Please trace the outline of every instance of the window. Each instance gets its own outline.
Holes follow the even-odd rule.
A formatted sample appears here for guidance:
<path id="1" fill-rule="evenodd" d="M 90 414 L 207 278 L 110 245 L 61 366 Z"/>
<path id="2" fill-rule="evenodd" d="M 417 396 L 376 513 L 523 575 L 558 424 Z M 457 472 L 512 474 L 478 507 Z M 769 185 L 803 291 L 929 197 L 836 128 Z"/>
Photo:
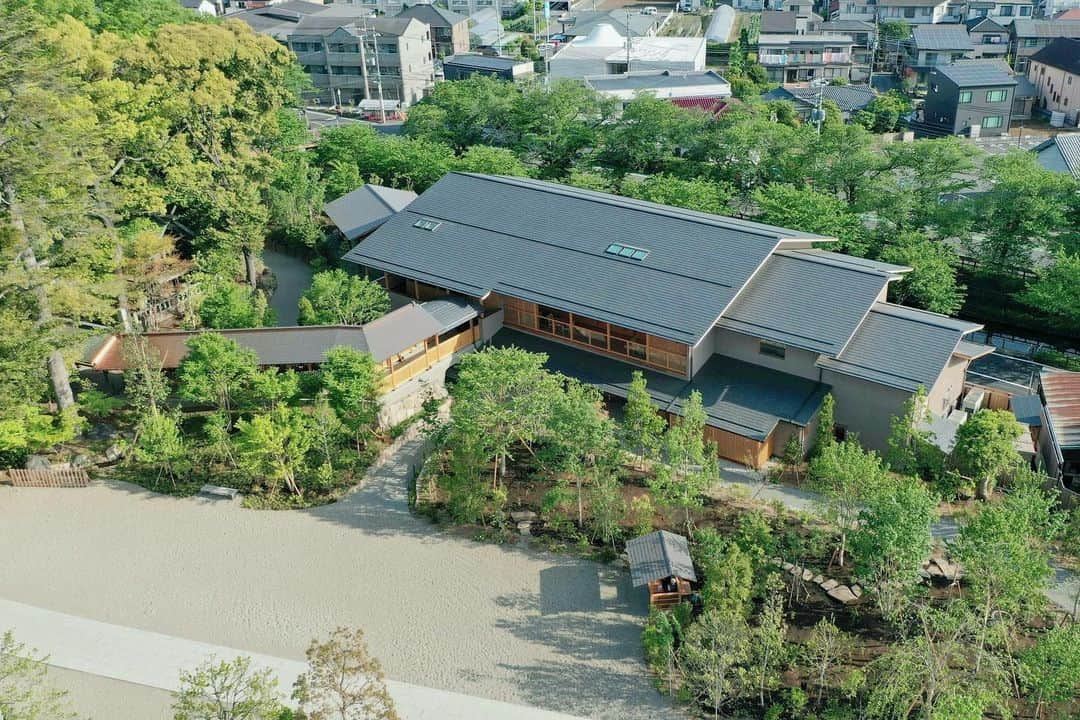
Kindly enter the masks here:
<path id="1" fill-rule="evenodd" d="M 648 256 L 649 251 L 639 248 L 623 245 L 616 243 L 610 243 L 605 250 L 605 253 L 628 259 L 640 261 L 644 260 Z"/>
<path id="2" fill-rule="evenodd" d="M 1038 38 L 1027 38 L 1023 40 L 1024 47 L 1036 47 L 1038 43 Z"/>
<path id="3" fill-rule="evenodd" d="M 1014 7 L 1011 5 L 1003 5 L 1000 9 L 1000 15 L 1006 17 L 1013 16 L 1014 12 Z"/>
<path id="4" fill-rule="evenodd" d="M 960 91 L 958 98 L 958 102 L 961 104 L 966 104 L 972 101 L 972 91 Z"/>
<path id="5" fill-rule="evenodd" d="M 1007 97 L 1007 90 L 991 90 L 986 92 L 986 102 L 1004 102 Z"/>
<path id="6" fill-rule="evenodd" d="M 1029 6 L 1021 6 L 1019 9 L 1019 15 L 1025 17 L 1031 15 L 1032 8 Z"/>
<path id="7" fill-rule="evenodd" d="M 987 128 L 1000 128 L 1003 124 L 1003 120 L 1002 116 L 991 116 L 983 118 L 982 127 Z"/>
<path id="8" fill-rule="evenodd" d="M 903 17 L 908 18 L 915 18 L 915 8 L 909 8 L 903 8 Z"/>
<path id="9" fill-rule="evenodd" d="M 442 223 L 441 222 L 426 218 L 420 218 L 414 223 L 414 227 L 429 231 L 433 231 L 439 227 Z"/>
<path id="10" fill-rule="evenodd" d="M 786 350 L 784 346 L 766 341 L 759 341 L 759 353 L 771 357 L 782 359 L 784 359 L 786 355 Z"/>

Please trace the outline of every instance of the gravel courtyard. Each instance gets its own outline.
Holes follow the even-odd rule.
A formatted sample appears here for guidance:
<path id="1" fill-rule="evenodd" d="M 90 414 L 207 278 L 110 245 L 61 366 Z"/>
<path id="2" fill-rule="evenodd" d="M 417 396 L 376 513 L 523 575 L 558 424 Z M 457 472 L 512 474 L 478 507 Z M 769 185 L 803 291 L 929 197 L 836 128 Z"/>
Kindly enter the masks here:
<path id="1" fill-rule="evenodd" d="M 126 484 L 96 484 L 84 490 L 0 489 L 0 598 L 107 622 L 299 660 L 310 639 L 340 625 L 362 627 L 389 677 L 407 682 L 595 718 L 644 718 L 671 707 L 652 687 L 640 657 L 639 634 L 647 606 L 643 591 L 631 589 L 627 573 L 612 567 L 517 547 L 482 544 L 439 531 L 406 510 L 404 479 L 421 446 L 412 439 L 359 490 L 338 504 L 304 512 L 255 512 L 222 501 L 168 498 Z M 78 695 L 82 713 L 105 713 L 112 704 L 95 707 L 84 677 Z M 101 685 L 123 691 L 123 682 Z"/>

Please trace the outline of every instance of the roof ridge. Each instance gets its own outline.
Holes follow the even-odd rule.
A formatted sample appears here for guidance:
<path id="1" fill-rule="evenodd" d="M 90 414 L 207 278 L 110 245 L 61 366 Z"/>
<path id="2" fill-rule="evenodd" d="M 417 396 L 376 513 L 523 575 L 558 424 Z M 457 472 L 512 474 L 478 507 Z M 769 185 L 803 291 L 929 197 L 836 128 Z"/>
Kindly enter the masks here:
<path id="1" fill-rule="evenodd" d="M 946 315 L 908 306 L 886 302 L 878 302 L 871 307 L 870 312 L 878 312 L 896 317 L 902 317 L 905 312 L 918 316 L 910 319 L 924 324 L 953 329 L 962 329 L 932 322 L 933 319 L 945 320 L 955 325 L 964 324 L 973 326 L 971 330 L 963 330 L 964 335 L 981 329 L 983 325 L 979 323 L 975 323 Z"/>
<path id="2" fill-rule="evenodd" d="M 765 228 L 790 231 L 790 229 L 708 213 L 694 211 L 609 193 L 605 193 L 527 178 L 456 171 L 451 171 L 451 175 L 459 175 L 507 185 L 512 185 L 603 204 L 623 207 L 648 213 L 736 230 L 764 238 L 785 241 L 836 241 L 834 237 L 811 234 L 788 236 L 768 232 Z"/>
<path id="3" fill-rule="evenodd" d="M 906 266 L 897 266 L 897 271 L 889 271 L 875 268 L 858 263 L 866 259 L 849 256 L 840 253 L 832 253 L 844 257 L 851 258 L 851 262 L 846 262 L 836 259 L 817 256 L 817 253 L 825 253 L 830 251 L 817 248 L 796 248 L 785 250 L 775 250 L 767 261 L 773 256 L 785 257 L 790 259 L 835 267 L 839 267 L 863 274 L 893 278 L 902 273 L 912 272 L 913 268 Z"/>

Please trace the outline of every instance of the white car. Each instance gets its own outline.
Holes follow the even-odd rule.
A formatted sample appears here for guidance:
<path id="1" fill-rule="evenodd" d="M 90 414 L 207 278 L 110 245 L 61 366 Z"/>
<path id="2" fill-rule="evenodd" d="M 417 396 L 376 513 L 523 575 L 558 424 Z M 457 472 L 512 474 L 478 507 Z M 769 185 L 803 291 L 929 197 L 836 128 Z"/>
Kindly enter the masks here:
<path id="1" fill-rule="evenodd" d="M 655 6 L 647 6 L 641 9 L 641 15 L 658 15 L 658 8 Z"/>

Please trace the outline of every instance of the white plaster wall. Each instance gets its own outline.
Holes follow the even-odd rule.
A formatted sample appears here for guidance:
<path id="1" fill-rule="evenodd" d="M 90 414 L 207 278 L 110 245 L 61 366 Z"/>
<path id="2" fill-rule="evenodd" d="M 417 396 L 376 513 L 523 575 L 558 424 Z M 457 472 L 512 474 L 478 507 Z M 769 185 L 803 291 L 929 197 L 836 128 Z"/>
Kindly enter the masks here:
<path id="1" fill-rule="evenodd" d="M 715 328 L 712 332 L 714 347 L 714 352 L 765 367 L 781 371 L 801 377 L 818 380 L 821 372 L 815 365 L 819 354 L 787 346 L 785 358 L 781 359 L 759 353 L 759 339 L 721 328 Z"/>
<path id="2" fill-rule="evenodd" d="M 823 382 L 832 386 L 832 393 L 835 400 L 835 422 L 847 429 L 849 433 L 857 433 L 860 443 L 866 448 L 884 452 L 887 448 L 891 418 L 902 413 L 905 403 L 911 394 L 907 392 L 827 370 L 823 371 Z"/>

